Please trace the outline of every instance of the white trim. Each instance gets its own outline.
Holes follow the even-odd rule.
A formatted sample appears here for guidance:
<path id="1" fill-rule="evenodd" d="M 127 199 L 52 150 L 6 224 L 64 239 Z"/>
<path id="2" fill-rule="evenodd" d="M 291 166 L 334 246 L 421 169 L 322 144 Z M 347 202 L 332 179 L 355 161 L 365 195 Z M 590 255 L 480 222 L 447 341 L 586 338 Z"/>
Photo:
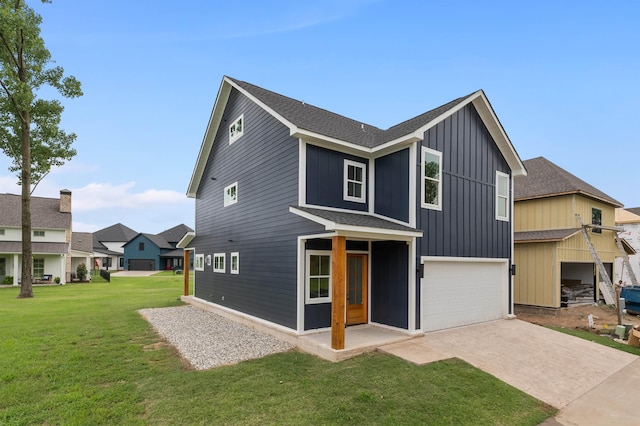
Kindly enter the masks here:
<path id="1" fill-rule="evenodd" d="M 409 148 L 409 187 L 409 226 L 415 228 L 417 221 L 416 217 L 417 215 L 417 166 L 418 162 L 417 157 L 417 143 L 412 143 Z"/>
<path id="2" fill-rule="evenodd" d="M 366 147 L 327 136 L 306 130 L 300 129 L 293 125 L 290 126 L 290 136 L 304 138 L 316 145 L 328 148 L 335 150 L 336 145 L 337 146 L 341 147 L 341 151 L 347 150 L 356 155 L 360 156 L 364 153 L 371 154 L 371 148 Z"/>
<path id="3" fill-rule="evenodd" d="M 436 256 L 421 256 L 421 263 L 428 262 L 438 261 L 447 262 L 478 262 L 497 263 L 501 263 L 508 262 L 510 258 L 487 258 L 465 257 L 458 257 Z"/>
<path id="4" fill-rule="evenodd" d="M 513 218 L 514 214 L 514 178 L 512 175 L 510 178 L 510 211 L 511 215 L 510 226 L 510 239 L 511 241 L 510 246 L 510 251 L 511 255 L 509 261 L 509 265 L 514 266 L 514 252 L 515 248 L 514 233 L 514 222 Z M 514 306 L 514 283 L 515 277 L 511 274 L 511 270 L 508 271 L 509 287 L 509 300 L 508 313 L 515 317 Z"/>
<path id="5" fill-rule="evenodd" d="M 238 199 L 238 183 L 237 181 L 229 185 L 224 188 L 224 195 L 223 193 L 224 199 L 223 206 L 226 207 L 237 203 Z M 230 192 L 232 188 L 235 188 L 235 193 L 232 195 Z"/>
<path id="6" fill-rule="evenodd" d="M 230 264 L 229 262 L 230 269 L 230 273 L 233 274 L 239 274 L 239 252 L 231 252 L 230 255 Z M 233 262 L 235 257 L 236 262 L 235 269 Z"/>
<path id="7" fill-rule="evenodd" d="M 228 128 L 229 144 L 230 145 L 243 136 L 244 132 L 245 125 L 244 118 L 244 114 L 242 114 L 237 118 L 230 124 Z M 240 129 L 238 132 L 236 129 L 235 133 L 232 133 L 234 126 L 238 127 L 238 123 L 240 123 Z"/>
<path id="8" fill-rule="evenodd" d="M 415 238 L 407 242 L 409 254 L 408 271 L 408 323 L 408 328 L 409 332 L 416 332 L 416 299 L 417 295 L 416 288 L 416 240 Z"/>
<path id="9" fill-rule="evenodd" d="M 213 258 L 213 272 L 220 273 L 225 273 L 226 271 L 226 253 L 214 253 Z M 222 267 L 220 267 L 220 263 L 219 260 L 222 259 Z M 218 266 L 216 269 L 216 262 L 218 260 Z"/>
<path id="10" fill-rule="evenodd" d="M 495 219 L 502 221 L 509 221 L 509 214 L 510 212 L 509 207 L 510 185 L 510 179 L 509 175 L 502 172 L 496 170 L 495 189 Z M 499 190 L 499 179 L 501 178 L 506 179 L 507 187 L 506 201 L 505 206 L 506 212 L 505 216 L 499 216 L 499 202 L 501 199 L 505 199 L 505 196 L 500 195 Z"/>
<path id="11" fill-rule="evenodd" d="M 368 160 L 369 167 L 368 168 L 368 176 L 367 178 L 369 183 L 368 190 L 368 201 L 369 199 L 368 211 L 371 215 L 375 213 L 375 202 L 376 198 L 375 193 L 375 175 L 376 165 L 375 167 L 376 158 Z"/>
<path id="12" fill-rule="evenodd" d="M 204 254 L 195 254 L 194 259 L 194 267 L 195 271 L 204 271 L 205 269 L 205 263 Z"/>
<path id="13" fill-rule="evenodd" d="M 442 160 L 442 152 L 423 146 L 422 145 L 421 154 L 421 166 L 420 164 L 421 175 L 420 179 L 421 185 L 421 192 L 420 196 L 421 202 L 421 207 L 423 208 L 441 211 L 443 202 L 442 198 L 443 186 L 443 176 L 442 172 L 443 168 Z M 438 179 L 428 178 L 431 180 L 438 182 L 438 193 L 437 198 L 438 204 L 433 204 L 425 202 L 425 153 L 427 153 L 438 157 L 439 165 Z"/>
<path id="14" fill-rule="evenodd" d="M 331 262 L 332 250 L 305 250 L 305 304 L 316 304 L 331 303 L 332 293 L 332 279 Z M 309 281 L 311 277 L 309 269 L 310 261 L 310 256 L 328 256 L 329 258 L 328 290 L 328 295 L 324 297 L 311 298 L 310 293 Z M 325 277 L 324 275 L 320 274 L 314 277 Z"/>
<path id="15" fill-rule="evenodd" d="M 343 186 L 343 200 L 361 203 L 366 203 L 367 187 L 366 183 L 367 179 L 367 168 L 366 164 L 347 159 L 344 159 Z M 349 167 L 353 167 L 361 170 L 361 176 L 362 180 L 360 182 L 356 179 L 349 179 L 348 175 Z M 361 185 L 360 197 L 349 195 L 349 183 L 352 182 Z"/>
<path id="16" fill-rule="evenodd" d="M 297 312 L 297 332 L 300 333 L 304 331 L 305 307 L 305 296 L 306 292 L 305 287 L 305 255 L 304 257 L 306 237 L 298 236 L 297 239 Z"/>
<path id="17" fill-rule="evenodd" d="M 177 244 L 176 247 L 179 248 L 187 248 L 196 235 L 194 231 L 188 231 L 181 239 Z"/>
<path id="18" fill-rule="evenodd" d="M 298 161 L 298 205 L 306 205 L 306 155 L 307 144 L 301 139 L 299 139 L 298 150 L 299 150 Z"/>

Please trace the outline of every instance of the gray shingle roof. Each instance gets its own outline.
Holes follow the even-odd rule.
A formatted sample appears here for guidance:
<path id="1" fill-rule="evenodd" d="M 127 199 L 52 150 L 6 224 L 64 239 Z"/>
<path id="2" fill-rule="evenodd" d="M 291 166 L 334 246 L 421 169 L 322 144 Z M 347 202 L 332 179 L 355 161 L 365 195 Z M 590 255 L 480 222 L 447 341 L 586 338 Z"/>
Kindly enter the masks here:
<path id="1" fill-rule="evenodd" d="M 636 207 L 632 208 L 626 208 L 624 209 L 636 215 L 639 215 L 640 217 L 640 207 Z"/>
<path id="2" fill-rule="evenodd" d="M 93 233 L 93 246 L 96 250 L 103 251 L 107 248 L 100 242 L 127 242 L 139 234 L 137 232 L 120 223 L 118 223 L 111 226 L 104 228 Z"/>
<path id="3" fill-rule="evenodd" d="M 167 242 L 174 243 L 174 244 L 180 241 L 184 235 L 188 232 L 193 232 L 193 229 L 184 224 L 181 224 L 166 230 L 157 235 L 159 235 L 165 238 Z"/>
<path id="4" fill-rule="evenodd" d="M 183 257 L 184 255 L 184 250 L 182 249 L 176 249 L 160 254 L 161 259 L 162 258 L 168 258 Z"/>
<path id="5" fill-rule="evenodd" d="M 31 197 L 32 228 L 55 229 L 71 229 L 71 223 L 72 217 L 71 213 L 60 213 L 60 200 L 56 198 L 35 197 Z M 21 219 L 22 213 L 21 196 L 13 194 L 0 194 L 0 227 L 22 227 Z"/>
<path id="6" fill-rule="evenodd" d="M 32 254 L 66 254 L 68 246 L 66 243 L 40 242 L 32 242 Z M 0 241 L 0 252 L 5 253 L 22 253 L 22 242 L 8 241 Z"/>
<path id="7" fill-rule="evenodd" d="M 519 176 L 515 178 L 514 187 L 514 196 L 516 201 L 521 200 L 576 193 L 594 198 L 620 208 L 623 204 L 584 181 L 553 163 L 543 157 L 537 157 L 523 162 L 528 173 L 527 176 Z"/>
<path id="8" fill-rule="evenodd" d="M 157 246 L 162 249 L 171 249 L 175 248 L 161 235 L 157 235 L 144 233 L 141 235 L 143 235 L 151 241 Z"/>
<path id="9" fill-rule="evenodd" d="M 272 109 L 285 119 L 299 128 L 323 135 L 370 148 L 412 133 L 435 118 L 462 102 L 473 94 L 456 99 L 446 104 L 385 130 L 340 115 L 259 87 L 246 82 L 227 77 L 231 81 L 245 90 Z"/>
<path id="10" fill-rule="evenodd" d="M 403 225 L 387 220 L 362 213 L 350 213 L 305 207 L 293 206 L 296 209 L 313 215 L 323 219 L 343 225 L 390 230 L 396 231 L 415 232 L 421 232 L 415 228 Z"/>
<path id="11" fill-rule="evenodd" d="M 534 231 L 514 232 L 514 242 L 543 242 L 562 241 L 571 236 L 581 231 L 580 228 L 570 228 L 568 229 L 562 229 L 544 230 Z"/>
<path id="12" fill-rule="evenodd" d="M 71 243 L 71 249 L 73 250 L 85 252 L 89 253 L 93 252 L 93 238 L 92 233 L 80 232 L 72 232 Z"/>

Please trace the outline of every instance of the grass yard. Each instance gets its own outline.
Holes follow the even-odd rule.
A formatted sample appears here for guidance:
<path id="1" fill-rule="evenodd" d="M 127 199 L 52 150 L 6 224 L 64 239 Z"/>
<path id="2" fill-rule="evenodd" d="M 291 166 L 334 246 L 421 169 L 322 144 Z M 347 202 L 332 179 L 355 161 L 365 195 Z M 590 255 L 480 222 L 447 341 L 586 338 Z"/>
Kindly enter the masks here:
<path id="1" fill-rule="evenodd" d="M 160 340 L 136 311 L 142 308 L 178 306 L 184 276 L 164 273 L 151 277 L 119 277 L 114 274 L 110 283 L 75 284 L 34 288 L 35 299 L 17 300 L 17 288 L 0 288 L 0 425 L 66 424 L 255 424 L 439 424 L 536 425 L 554 413 L 553 409 L 460 360 L 450 360 L 419 367 L 389 355 L 374 353 L 339 363 L 330 363 L 306 354 L 290 352 L 207 371 L 186 370 L 173 350 Z"/>
<path id="2" fill-rule="evenodd" d="M 567 334 L 574 336 L 616 349 L 636 355 L 640 356 L 640 349 L 626 344 L 617 342 L 610 337 L 599 335 L 589 331 L 578 329 L 570 329 L 562 327 L 555 327 L 550 327 L 548 328 Z"/>

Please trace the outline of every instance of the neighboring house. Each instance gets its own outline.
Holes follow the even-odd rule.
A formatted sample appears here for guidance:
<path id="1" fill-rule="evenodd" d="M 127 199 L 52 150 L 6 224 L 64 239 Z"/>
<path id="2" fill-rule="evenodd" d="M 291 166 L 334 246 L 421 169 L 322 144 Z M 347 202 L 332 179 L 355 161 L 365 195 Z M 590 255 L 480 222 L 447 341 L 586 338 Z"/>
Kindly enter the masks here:
<path id="1" fill-rule="evenodd" d="M 528 175 L 516 178 L 514 187 L 515 209 L 515 262 L 517 269 L 514 286 L 514 300 L 516 304 L 558 308 L 572 302 L 596 301 L 599 297 L 597 268 L 576 217 L 578 213 L 583 223 L 608 227 L 609 229 L 588 229 L 589 236 L 607 270 L 609 277 L 613 276 L 613 262 L 619 252 L 615 242 L 615 207 L 622 207 L 621 203 L 543 157 L 538 157 L 524 162 Z"/>
<path id="2" fill-rule="evenodd" d="M 634 208 L 617 208 L 615 212 L 615 218 L 616 226 L 624 231 L 619 233 L 619 237 L 625 240 L 633 249 L 635 253 L 629 255 L 629 261 L 637 281 L 640 277 L 640 207 Z M 617 256 L 615 264 L 615 282 L 623 281 L 627 285 L 632 285 L 632 280 L 629 275 L 629 271 L 622 266 L 622 258 Z"/>
<path id="3" fill-rule="evenodd" d="M 131 229 L 120 223 L 118 223 L 93 233 L 93 249 L 95 261 L 93 266 L 98 269 L 119 270 L 124 270 L 124 245 L 139 233 Z"/>
<path id="4" fill-rule="evenodd" d="M 187 246 L 195 252 L 195 298 L 295 334 L 328 329 L 337 337 L 333 349 L 341 349 L 340 336 L 344 337 L 344 324 L 376 324 L 410 333 L 441 329 L 507 317 L 512 313 L 510 270 L 512 251 L 512 177 L 527 173 L 482 90 L 474 92 L 390 128 L 382 130 L 232 78 L 223 78 L 186 195 L 196 199 L 196 236 Z"/>
<path id="5" fill-rule="evenodd" d="M 60 277 L 61 283 L 70 281 L 71 263 L 70 245 L 72 232 L 71 191 L 61 189 L 59 198 L 31 197 L 32 235 L 32 253 L 33 257 L 32 276 L 36 282 L 46 277 L 52 282 L 55 277 Z M 6 275 L 13 277 L 13 285 L 18 285 L 22 278 L 22 245 L 21 196 L 12 194 L 0 194 L 0 283 Z"/>
<path id="6" fill-rule="evenodd" d="M 170 270 L 183 267 L 184 252 L 182 248 L 176 248 L 178 242 L 189 232 L 193 232 L 193 229 L 183 224 L 181 224 L 155 235 L 153 234 L 139 233 L 124 245 L 124 262 L 127 270 Z"/>
<path id="7" fill-rule="evenodd" d="M 92 233 L 80 232 L 72 232 L 70 256 L 71 254 L 70 275 L 70 282 L 76 279 L 77 268 L 80 264 L 84 264 L 87 270 L 87 277 L 90 277 L 89 272 L 91 268 L 91 261 L 93 257 L 93 238 Z"/>

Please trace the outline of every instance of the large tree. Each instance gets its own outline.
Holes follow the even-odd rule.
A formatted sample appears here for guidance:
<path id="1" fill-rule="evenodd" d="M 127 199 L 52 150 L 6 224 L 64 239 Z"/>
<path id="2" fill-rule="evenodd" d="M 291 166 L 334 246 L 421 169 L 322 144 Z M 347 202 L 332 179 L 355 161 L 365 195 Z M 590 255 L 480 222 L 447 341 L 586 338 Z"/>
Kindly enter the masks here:
<path id="1" fill-rule="evenodd" d="M 41 17 L 22 0 L 0 0 L 0 148 L 13 162 L 9 169 L 17 175 L 22 191 L 22 278 L 19 298 L 33 297 L 32 285 L 31 204 L 31 195 L 36 186 L 49 172 L 52 166 L 59 166 L 73 157 L 76 153 L 71 146 L 77 135 L 65 132 L 59 128 L 63 107 L 58 99 L 46 100 L 39 97 L 45 87 L 52 88 L 65 98 L 82 96 L 80 83 L 72 76 L 65 77 L 62 67 L 52 65 L 51 56 L 40 34 Z M 51 0 L 40 0 L 44 3 L 51 3 Z"/>

